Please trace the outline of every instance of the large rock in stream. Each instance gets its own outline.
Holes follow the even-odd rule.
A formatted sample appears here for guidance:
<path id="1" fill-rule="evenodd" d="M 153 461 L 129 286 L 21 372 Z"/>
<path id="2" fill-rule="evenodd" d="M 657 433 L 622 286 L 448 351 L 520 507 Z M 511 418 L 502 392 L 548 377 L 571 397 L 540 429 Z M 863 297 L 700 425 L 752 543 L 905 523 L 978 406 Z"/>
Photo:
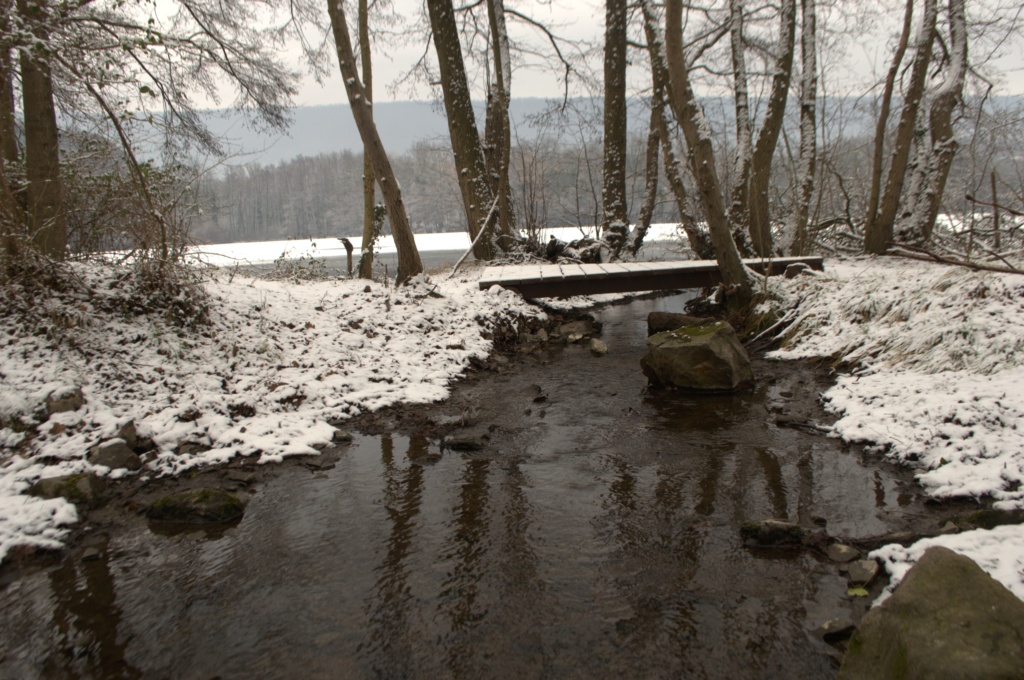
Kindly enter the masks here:
<path id="1" fill-rule="evenodd" d="M 839 680 L 886 678 L 943 680 L 962 679 L 994 680 L 1024 677 L 1024 603 L 987 574 L 970 559 L 943 547 L 932 547 L 926 551 L 888 600 L 865 615 L 852 639 L 838 676 Z"/>
<path id="2" fill-rule="evenodd" d="M 752 386 L 754 381 L 750 360 L 735 331 L 726 321 L 712 321 L 704 324 L 687 326 L 671 331 L 658 333 L 647 338 L 648 350 L 641 360 L 641 368 L 652 384 L 672 387 L 695 392 L 732 392 Z"/>

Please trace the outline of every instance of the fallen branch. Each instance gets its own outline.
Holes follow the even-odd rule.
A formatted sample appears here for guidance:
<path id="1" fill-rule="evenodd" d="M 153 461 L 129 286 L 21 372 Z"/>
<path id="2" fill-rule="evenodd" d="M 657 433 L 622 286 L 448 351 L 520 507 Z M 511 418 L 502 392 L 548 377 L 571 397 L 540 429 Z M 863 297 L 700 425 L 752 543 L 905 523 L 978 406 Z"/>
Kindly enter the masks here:
<path id="1" fill-rule="evenodd" d="M 964 267 L 975 270 L 1023 275 L 1024 270 L 1011 267 L 1001 267 L 945 257 L 924 249 L 902 244 L 890 244 L 899 250 L 892 250 L 888 254 L 911 259 Z"/>
<path id="2" fill-rule="evenodd" d="M 497 210 L 499 195 L 496 195 L 493 201 L 487 216 L 480 231 L 471 244 L 469 249 L 461 256 L 454 266 L 451 272 L 447 278 L 452 278 L 455 274 L 460 266 L 474 249 L 480 240 L 490 227 Z"/>

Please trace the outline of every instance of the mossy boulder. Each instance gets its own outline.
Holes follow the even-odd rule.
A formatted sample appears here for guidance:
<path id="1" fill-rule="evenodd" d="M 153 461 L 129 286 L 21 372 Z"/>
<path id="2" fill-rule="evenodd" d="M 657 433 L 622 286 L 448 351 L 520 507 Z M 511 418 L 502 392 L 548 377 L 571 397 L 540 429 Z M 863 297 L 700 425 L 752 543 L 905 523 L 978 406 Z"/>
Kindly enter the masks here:
<path id="1" fill-rule="evenodd" d="M 648 351 L 641 360 L 641 367 L 651 384 L 676 388 L 693 392 L 732 392 L 751 387 L 754 383 L 754 377 L 749 358 L 732 326 L 725 321 L 713 321 L 703 324 L 687 326 L 671 331 L 654 334 L 647 339 Z"/>
<path id="2" fill-rule="evenodd" d="M 855 680 L 873 678 L 948 680 L 969 678 L 978 680 L 1024 678 L 1024 603 L 968 558 L 942 547 L 932 547 L 926 551 L 888 600 L 866 614 L 853 636 L 838 676 L 839 680 Z"/>
<path id="3" fill-rule="evenodd" d="M 88 507 L 96 507 L 102 504 L 105 498 L 106 483 L 104 479 L 93 474 L 82 473 L 41 479 L 28 490 L 29 494 L 39 497 L 50 499 L 60 497 L 76 504 Z"/>
<path id="4" fill-rule="evenodd" d="M 220 489 L 205 487 L 176 492 L 163 497 L 151 505 L 147 512 L 147 517 L 153 521 L 195 524 L 211 524 L 228 522 L 238 519 L 244 513 L 244 503 L 235 495 Z"/>

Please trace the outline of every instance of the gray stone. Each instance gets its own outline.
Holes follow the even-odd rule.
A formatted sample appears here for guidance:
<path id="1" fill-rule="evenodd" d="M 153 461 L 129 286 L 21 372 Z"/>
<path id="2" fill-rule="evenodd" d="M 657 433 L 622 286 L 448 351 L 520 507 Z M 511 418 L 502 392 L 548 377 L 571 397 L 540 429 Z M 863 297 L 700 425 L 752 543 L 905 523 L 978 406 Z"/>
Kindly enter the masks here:
<path id="1" fill-rule="evenodd" d="M 41 479 L 28 490 L 31 495 L 49 499 L 61 497 L 77 504 L 81 504 L 91 507 L 96 507 L 102 503 L 106 486 L 106 480 L 93 474 L 74 474 Z"/>
<path id="2" fill-rule="evenodd" d="M 146 512 L 150 520 L 183 523 L 221 523 L 231 521 L 241 516 L 244 511 L 244 506 L 237 496 L 217 488 L 196 488 L 170 494 L 155 502 Z"/>
<path id="3" fill-rule="evenodd" d="M 118 469 L 138 470 L 142 468 L 142 460 L 126 443 L 123 439 L 117 438 L 100 443 L 92 448 L 89 455 L 89 462 L 95 465 L 108 467 L 113 470 Z"/>
<path id="4" fill-rule="evenodd" d="M 826 548 L 826 553 L 829 559 L 835 562 L 842 563 L 847 563 L 859 557 L 860 553 L 856 548 L 839 543 L 833 543 Z"/>
<path id="5" fill-rule="evenodd" d="M 890 598 L 866 614 L 852 638 L 838 676 L 840 680 L 887 678 L 905 678 L 909 680 L 979 680 L 1021 678 L 1024 672 L 1024 603 L 969 559 L 945 548 L 935 547 L 929 549 L 909 572 Z"/>
<path id="6" fill-rule="evenodd" d="M 940 535 L 946 535 L 955 534 L 960 532 L 960 527 L 952 521 L 947 521 L 942 527 L 939 532 Z"/>
<path id="7" fill-rule="evenodd" d="M 85 398 L 80 388 L 76 388 L 69 392 L 53 393 L 45 399 L 45 407 L 48 415 L 79 410 L 85 403 Z"/>
<path id="8" fill-rule="evenodd" d="M 593 355 L 598 356 L 605 356 L 608 352 L 608 347 L 606 343 L 598 339 L 595 338 L 590 340 L 590 350 Z"/>
<path id="9" fill-rule="evenodd" d="M 849 563 L 847 573 L 849 582 L 854 585 L 867 585 L 871 583 L 878 574 L 880 569 L 878 562 L 872 559 L 866 560 L 859 560 Z"/>
<path id="10" fill-rule="evenodd" d="M 99 548 L 95 547 L 88 547 L 83 550 L 81 558 L 82 561 L 93 561 L 101 559 L 103 554 Z"/>
<path id="11" fill-rule="evenodd" d="M 596 328 L 593 322 L 588 320 L 578 320 L 561 324 L 558 329 L 558 334 L 564 337 L 569 337 L 578 334 L 580 338 L 596 334 Z"/>
<path id="12" fill-rule="evenodd" d="M 535 335 L 536 339 L 540 342 L 545 343 L 549 341 L 549 333 L 543 328 L 539 328 Z"/>
<path id="13" fill-rule="evenodd" d="M 804 529 L 798 525 L 780 520 L 768 519 L 756 523 L 746 524 L 741 527 L 741 534 L 747 544 L 759 547 L 793 546 L 801 544 L 806 533 Z"/>
<path id="14" fill-rule="evenodd" d="M 116 437 L 124 440 L 128 447 L 134 449 L 138 444 L 138 439 L 137 430 L 134 421 L 132 419 L 123 425 L 122 425 L 117 434 Z"/>
<path id="15" fill-rule="evenodd" d="M 688 326 L 672 331 L 659 333 L 647 338 L 648 350 L 641 360 L 641 366 L 649 381 L 655 385 L 674 387 L 695 392 L 730 392 L 751 387 L 755 381 L 749 358 L 734 330 L 728 323 L 719 321 L 697 326 Z"/>
<path id="16" fill-rule="evenodd" d="M 347 431 L 340 429 L 336 429 L 332 435 L 332 441 L 336 443 L 351 443 L 353 440 L 353 435 Z"/>
<path id="17" fill-rule="evenodd" d="M 179 443 L 175 450 L 176 454 L 181 456 L 196 455 L 211 450 L 210 446 L 201 443 L 189 441 L 184 441 Z"/>
<path id="18" fill-rule="evenodd" d="M 710 319 L 678 313 L 657 311 L 649 313 L 647 318 L 648 336 L 663 332 L 675 330 L 687 326 L 701 325 Z"/>

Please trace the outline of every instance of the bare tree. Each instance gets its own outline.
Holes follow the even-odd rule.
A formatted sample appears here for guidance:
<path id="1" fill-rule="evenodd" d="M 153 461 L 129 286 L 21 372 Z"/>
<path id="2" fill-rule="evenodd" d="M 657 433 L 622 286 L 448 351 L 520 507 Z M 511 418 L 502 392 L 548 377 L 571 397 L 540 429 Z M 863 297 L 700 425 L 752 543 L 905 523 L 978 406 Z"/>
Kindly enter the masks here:
<path id="1" fill-rule="evenodd" d="M 865 231 L 864 246 L 868 253 L 881 254 L 886 251 L 891 240 L 903 190 L 907 167 L 913 145 L 918 114 L 924 96 L 927 77 L 932 55 L 932 47 L 936 37 L 937 0 L 924 0 L 924 12 L 922 22 L 915 44 L 915 53 L 909 81 L 904 94 L 901 115 L 897 129 L 884 192 L 876 216 L 867 223 L 870 229 Z"/>
<path id="2" fill-rule="evenodd" d="M 683 9 L 682 0 L 669 0 L 666 4 L 666 32 L 663 52 L 657 30 L 657 20 L 650 0 L 641 0 L 645 21 L 650 22 L 655 39 L 650 46 L 652 56 L 658 61 L 664 61 L 664 68 L 669 76 L 670 103 L 682 130 L 686 142 L 690 168 L 694 176 L 724 284 L 732 289 L 732 302 L 739 307 L 745 305 L 753 296 L 752 275 L 742 262 L 731 234 L 731 226 L 726 211 L 717 172 L 710 125 L 697 102 L 690 80 L 689 67 L 684 53 L 682 19 Z"/>
<path id="3" fill-rule="evenodd" d="M 49 36 L 47 28 L 51 9 L 45 1 L 17 0 L 18 16 L 31 30 L 37 42 L 33 49 L 22 49 L 20 62 L 25 140 L 27 219 L 28 234 L 39 251 L 54 260 L 64 260 L 67 243 L 67 239 L 60 168 L 58 131 L 53 93 L 52 70 L 45 49 Z"/>
<path id="4" fill-rule="evenodd" d="M 359 266 L 359 277 L 366 279 L 372 279 L 376 224 L 375 176 L 369 151 L 364 143 L 363 156 L 363 225 Z M 366 107 L 372 119 L 372 100 L 373 96 L 372 73 L 372 58 L 369 34 L 369 13 L 367 0 L 358 0 L 358 34 L 363 85 Z"/>
<path id="5" fill-rule="evenodd" d="M 604 139 L 602 203 L 603 209 L 603 231 L 614 256 L 618 255 L 625 241 L 628 227 L 628 213 L 626 201 L 626 157 L 627 135 L 626 70 L 627 56 L 627 0 L 606 0 L 604 62 Z"/>
<path id="6" fill-rule="evenodd" d="M 328 10 L 338 54 L 339 65 L 351 110 L 366 151 L 373 165 L 375 176 L 386 204 L 392 232 L 398 253 L 397 283 L 402 283 L 423 271 L 422 265 L 404 206 L 401 189 L 395 177 L 389 160 L 376 129 L 357 69 L 343 6 L 341 0 L 328 0 Z"/>
<path id="7" fill-rule="evenodd" d="M 482 261 L 492 259 L 494 255 L 493 241 L 488 238 L 477 238 L 481 231 L 491 227 L 488 218 L 494 197 L 486 172 L 486 165 L 473 110 L 458 31 L 451 0 L 427 0 L 433 40 L 436 52 L 450 135 L 469 232 L 474 244 L 474 256 Z"/>
<path id="8" fill-rule="evenodd" d="M 495 77 L 495 112 L 497 119 L 494 126 L 496 141 L 495 145 L 497 181 L 494 188 L 498 198 L 498 221 L 502 238 L 501 247 L 507 248 L 515 231 L 516 223 L 509 179 L 509 174 L 511 159 L 511 129 L 509 111 L 512 72 L 510 47 L 505 15 L 504 0 L 487 0 L 487 4 Z"/>
<path id="9" fill-rule="evenodd" d="M 817 97 L 816 25 L 815 0 L 801 0 L 802 19 L 801 42 L 802 72 L 800 102 L 800 155 L 797 179 L 797 195 L 791 224 L 787 230 L 793 239 L 790 251 L 792 255 L 800 256 L 808 253 L 811 246 L 807 228 L 811 201 L 814 188 L 817 151 L 816 141 L 817 137 L 816 115 Z"/>

